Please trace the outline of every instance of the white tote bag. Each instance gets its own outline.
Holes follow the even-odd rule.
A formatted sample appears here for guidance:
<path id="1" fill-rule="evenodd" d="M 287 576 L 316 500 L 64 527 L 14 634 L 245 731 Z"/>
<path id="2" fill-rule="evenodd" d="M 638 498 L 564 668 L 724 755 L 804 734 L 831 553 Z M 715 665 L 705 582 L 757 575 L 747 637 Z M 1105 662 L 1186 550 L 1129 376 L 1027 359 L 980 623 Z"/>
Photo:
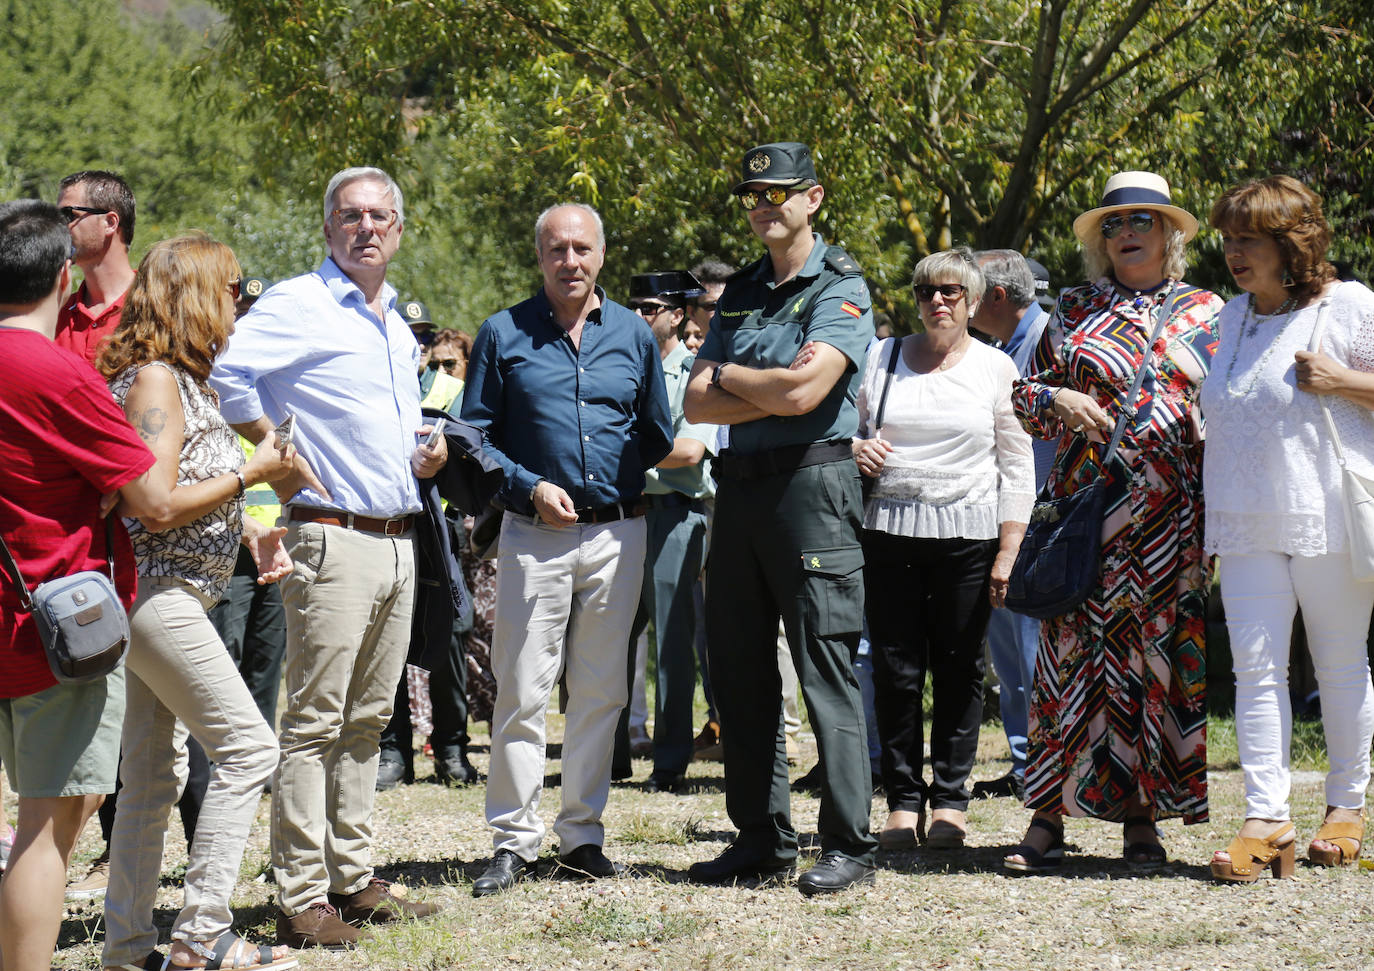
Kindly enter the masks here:
<path id="1" fill-rule="evenodd" d="M 1341 471 L 1343 503 L 1354 577 L 1360 581 L 1374 580 L 1374 480 L 1361 475 L 1348 467 L 1345 452 L 1325 394 L 1318 396 Z M 1317 320 L 1309 348 L 1313 353 L 1318 352 L 1324 335 L 1327 302 L 1324 298 L 1318 308 Z"/>

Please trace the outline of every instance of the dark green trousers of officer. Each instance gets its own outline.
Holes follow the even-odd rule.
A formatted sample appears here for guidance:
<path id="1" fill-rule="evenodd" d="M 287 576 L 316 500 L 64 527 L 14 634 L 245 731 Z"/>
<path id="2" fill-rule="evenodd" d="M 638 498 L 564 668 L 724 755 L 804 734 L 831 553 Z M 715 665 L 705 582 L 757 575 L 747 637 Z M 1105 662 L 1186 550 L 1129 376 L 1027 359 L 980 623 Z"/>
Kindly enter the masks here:
<path id="1" fill-rule="evenodd" d="M 852 668 L 863 621 L 862 551 L 858 537 L 862 508 L 859 472 L 850 459 L 749 479 L 719 479 L 706 602 L 709 670 L 723 731 L 727 808 L 742 848 L 778 859 L 795 857 L 799 840 L 791 822 L 780 679 L 776 663 L 776 631 L 781 616 L 819 749 L 822 787 L 818 826 L 822 852 L 836 851 L 868 865 L 874 863 L 875 843 L 869 828 L 872 789 L 861 696 Z"/>

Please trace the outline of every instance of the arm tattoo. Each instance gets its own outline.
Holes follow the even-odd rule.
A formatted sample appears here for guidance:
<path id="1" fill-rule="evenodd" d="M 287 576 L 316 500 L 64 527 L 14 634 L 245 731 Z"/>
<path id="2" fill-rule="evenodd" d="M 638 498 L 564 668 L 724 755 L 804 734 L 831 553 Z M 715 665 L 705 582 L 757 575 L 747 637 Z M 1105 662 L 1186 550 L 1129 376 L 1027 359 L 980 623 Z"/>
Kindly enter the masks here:
<path id="1" fill-rule="evenodd" d="M 148 443 L 155 442 L 166 426 L 167 418 L 165 410 L 155 407 L 151 407 L 144 411 L 135 413 L 132 423 L 143 440 Z"/>

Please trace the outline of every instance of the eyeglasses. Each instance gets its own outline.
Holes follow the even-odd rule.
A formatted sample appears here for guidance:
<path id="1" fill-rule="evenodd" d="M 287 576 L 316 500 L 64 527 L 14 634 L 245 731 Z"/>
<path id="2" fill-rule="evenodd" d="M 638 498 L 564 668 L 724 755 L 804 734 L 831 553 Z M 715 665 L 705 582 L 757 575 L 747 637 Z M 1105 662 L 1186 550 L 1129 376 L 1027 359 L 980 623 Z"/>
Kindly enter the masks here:
<path id="1" fill-rule="evenodd" d="M 1154 228 L 1156 217 L 1152 212 L 1132 212 L 1128 215 L 1116 214 L 1103 219 L 1100 225 L 1102 236 L 1106 239 L 1113 239 L 1128 224 L 1135 233 L 1143 235 L 1149 233 Z"/>
<path id="2" fill-rule="evenodd" d="M 937 293 L 949 301 L 955 301 L 963 296 L 966 292 L 966 286 L 959 284 L 915 284 L 912 289 L 919 302 L 931 302 Z"/>
<path id="3" fill-rule="evenodd" d="M 651 319 L 663 312 L 669 311 L 674 308 L 664 304 L 651 302 L 645 302 L 632 305 L 631 309 L 642 316 L 646 319 Z"/>
<path id="4" fill-rule="evenodd" d="M 235 301 L 239 300 L 241 293 L 241 279 L 236 278 L 227 282 L 226 287 Z"/>
<path id="5" fill-rule="evenodd" d="M 441 368 L 448 372 L 452 372 L 461 364 L 465 362 L 465 358 L 447 358 L 443 359 L 431 359 L 427 365 L 432 371 Z"/>
<path id="6" fill-rule="evenodd" d="M 718 305 L 718 300 L 694 300 L 694 306 L 695 308 L 714 313 Z"/>
<path id="7" fill-rule="evenodd" d="M 379 232 L 385 232 L 398 218 L 398 210 L 387 208 L 345 208 L 333 210 L 333 215 L 337 217 L 339 224 L 346 229 L 354 229 L 359 228 L 365 215 L 370 217 L 373 225 Z"/>
<path id="8" fill-rule="evenodd" d="M 63 206 L 58 209 L 59 213 L 66 222 L 70 224 L 89 214 L 106 214 L 112 210 L 82 206 Z"/>
<path id="9" fill-rule="evenodd" d="M 761 201 L 766 201 L 773 206 L 780 206 L 795 192 L 802 191 L 810 186 L 804 183 L 799 183 L 789 186 L 770 186 L 761 190 L 744 190 L 736 193 L 743 210 L 752 211 L 756 209 Z"/>

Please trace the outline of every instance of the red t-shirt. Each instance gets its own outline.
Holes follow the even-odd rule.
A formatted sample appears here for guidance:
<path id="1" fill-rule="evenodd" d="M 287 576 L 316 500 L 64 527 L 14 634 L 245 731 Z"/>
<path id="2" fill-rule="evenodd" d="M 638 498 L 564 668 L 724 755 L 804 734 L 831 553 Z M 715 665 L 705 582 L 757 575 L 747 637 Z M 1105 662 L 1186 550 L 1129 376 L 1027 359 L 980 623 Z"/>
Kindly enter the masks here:
<path id="1" fill-rule="evenodd" d="M 0 326 L 0 530 L 30 589 L 40 582 L 84 570 L 106 570 L 106 532 L 98 513 L 100 496 L 122 487 L 154 466 L 154 457 L 130 425 L 98 373 L 89 364 L 34 331 Z M 0 697 L 11 698 L 34 694 L 55 684 L 30 614 L 22 610 L 14 578 L 0 560 Z M 133 552 L 122 522 L 114 522 L 116 584 L 127 609 L 133 602 L 137 580 Z"/>
<path id="2" fill-rule="evenodd" d="M 93 364 L 105 340 L 113 333 L 119 322 L 127 291 L 110 304 L 98 317 L 92 316 L 84 300 L 89 299 L 85 282 L 71 295 L 60 311 L 53 343 L 69 350 Z"/>

